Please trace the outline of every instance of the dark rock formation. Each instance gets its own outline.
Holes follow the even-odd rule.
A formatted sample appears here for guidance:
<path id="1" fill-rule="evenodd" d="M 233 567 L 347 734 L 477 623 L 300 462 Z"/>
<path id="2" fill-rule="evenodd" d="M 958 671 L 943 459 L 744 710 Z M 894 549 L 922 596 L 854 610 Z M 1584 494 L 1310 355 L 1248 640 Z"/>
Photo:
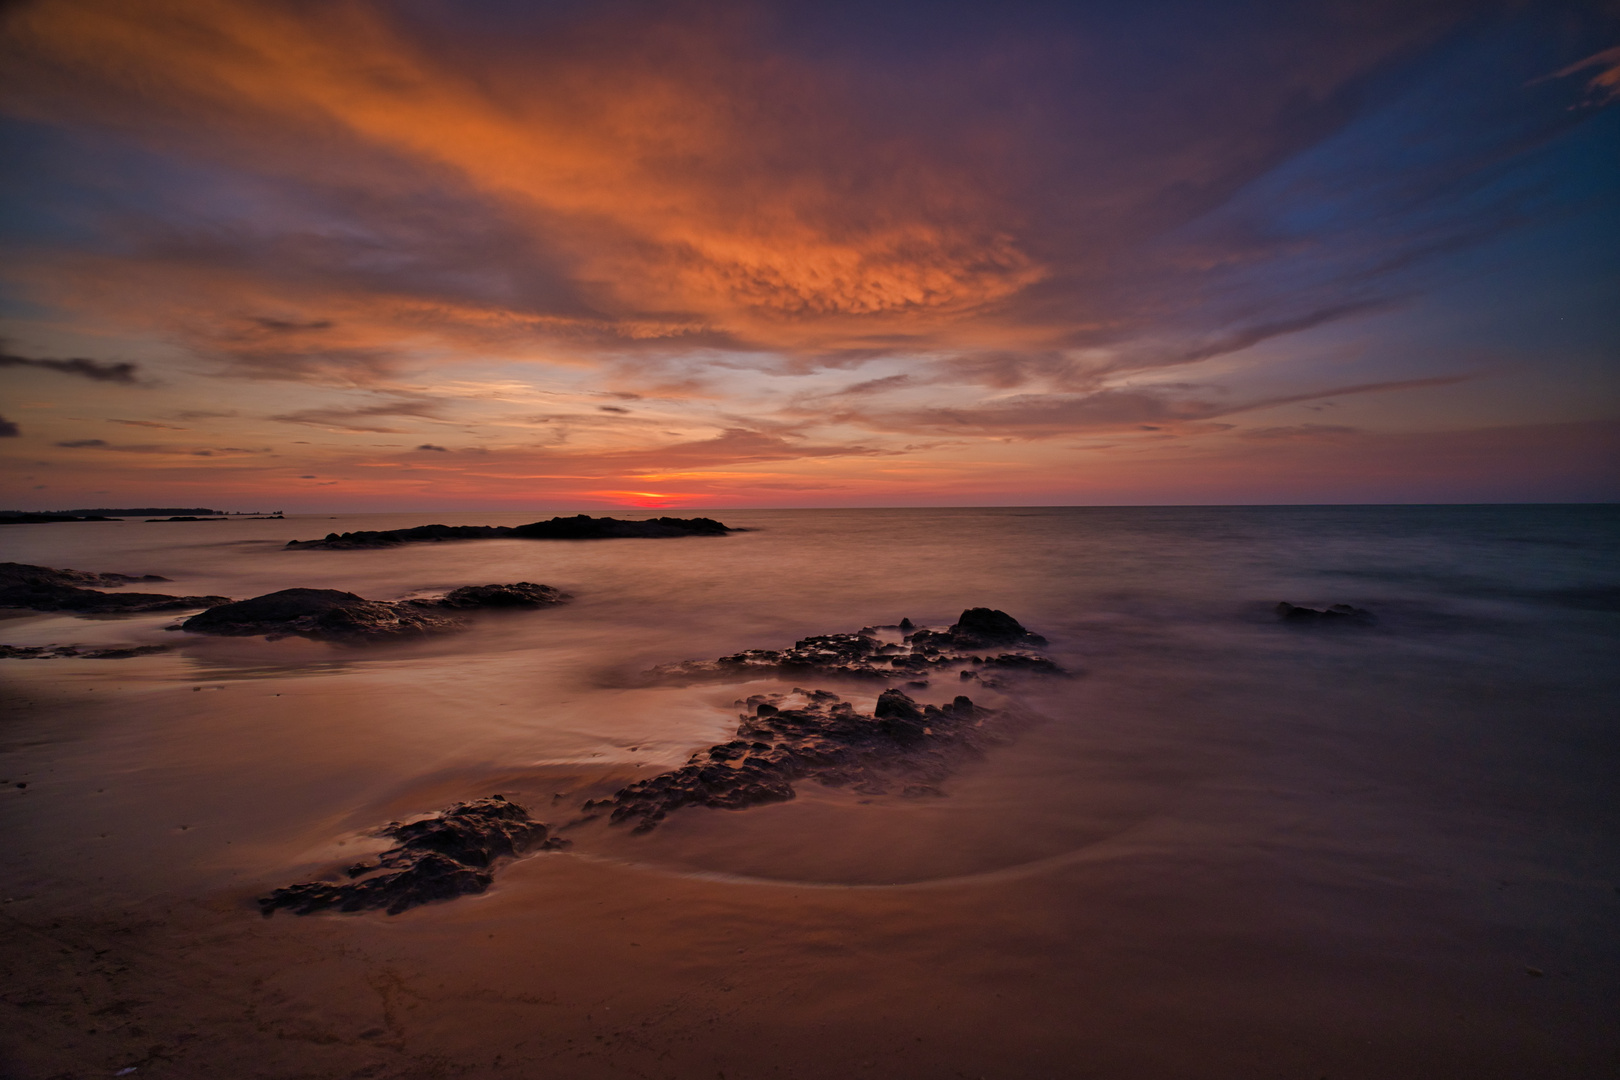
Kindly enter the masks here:
<path id="1" fill-rule="evenodd" d="M 527 582 L 460 587 L 438 601 L 414 603 L 434 603 L 445 608 L 460 609 L 495 608 L 522 608 L 529 609 L 561 603 L 567 599 L 566 595 L 551 587 Z"/>
<path id="2" fill-rule="evenodd" d="M 50 523 L 85 521 L 114 521 L 122 519 L 100 515 L 84 515 L 41 513 L 0 513 L 0 525 L 11 524 Z"/>
<path id="3" fill-rule="evenodd" d="M 341 883 L 314 881 L 277 889 L 257 901 L 266 918 L 282 907 L 302 915 L 333 908 L 347 912 L 384 908 L 392 915 L 424 903 L 484 892 L 492 882 L 494 865 L 499 859 L 516 856 L 528 850 L 547 850 L 567 846 L 567 841 L 549 838 L 547 826 L 531 819 L 524 808 L 496 795 L 473 802 L 455 804 L 435 817 L 407 824 L 393 823 L 378 832 L 400 842 L 380 855 L 375 863 L 359 863 L 346 868 L 349 881 Z"/>
<path id="4" fill-rule="evenodd" d="M 574 540 L 620 538 L 662 538 L 686 536 L 724 536 L 734 530 L 711 518 L 695 518 L 689 519 L 662 517 L 640 521 L 619 520 L 610 517 L 594 518 L 585 515 L 559 517 L 513 528 L 512 536 L 530 539 L 563 539 Z"/>
<path id="5" fill-rule="evenodd" d="M 943 630 L 917 629 L 903 634 L 900 627 L 867 627 L 857 632 L 813 636 L 796 642 L 792 648 L 783 650 L 752 649 L 711 661 L 690 661 L 660 666 L 649 674 L 658 679 L 762 677 L 768 675 L 795 677 L 813 675 L 859 679 L 911 679 L 937 673 L 993 669 L 1062 675 L 1064 670 L 1051 660 L 1029 650 L 1045 645 L 1045 639 L 1029 632 L 1004 612 L 975 607 L 964 612 L 958 622 Z M 1009 647 L 1018 651 L 985 652 Z"/>
<path id="6" fill-rule="evenodd" d="M 63 658 L 122 659 L 171 651 L 172 645 L 121 646 L 102 648 L 60 645 L 38 646 L 24 646 L 0 645 L 0 659 L 44 659 Z"/>
<path id="7" fill-rule="evenodd" d="M 137 577 L 119 574 L 101 574 L 72 570 L 62 570 L 16 563 L 2 563 L 0 567 L 0 607 L 19 608 L 41 611 L 68 611 L 78 613 L 128 613 L 205 608 L 229 602 L 229 598 L 220 596 L 176 596 L 167 594 L 128 592 L 112 594 L 82 587 L 89 584 L 116 588 L 130 582 L 168 580 L 155 575 Z"/>
<path id="8" fill-rule="evenodd" d="M 171 580 L 158 575 L 135 576 L 113 573 L 97 573 L 67 569 L 58 569 L 11 562 L 0 563 L 0 588 L 20 584 L 61 585 L 75 587 L 117 588 L 132 582 L 158 582 Z"/>
<path id="9" fill-rule="evenodd" d="M 227 512 L 209 508 L 137 507 L 135 508 L 89 508 L 71 509 L 63 512 L 68 514 L 85 515 L 110 515 L 114 517 L 149 517 L 163 515 L 221 516 Z"/>
<path id="10" fill-rule="evenodd" d="M 343 550 L 391 547 L 407 543 L 502 538 L 568 540 L 586 540 L 620 538 L 664 538 L 690 536 L 719 536 L 736 531 L 711 518 L 684 519 L 667 517 L 638 521 L 577 515 L 517 526 L 451 526 L 436 524 L 398 530 L 331 533 L 319 540 L 287 542 L 286 548 Z"/>
<path id="11" fill-rule="evenodd" d="M 180 627 L 188 632 L 230 636 L 283 636 L 296 635 L 320 639 L 370 639 L 425 635 L 460 628 L 460 621 L 405 602 L 369 601 L 353 593 L 327 589 L 293 588 L 215 607 L 185 621 Z"/>
<path id="12" fill-rule="evenodd" d="M 1000 610 L 985 608 L 972 608 L 964 611 L 958 621 L 944 632 L 920 631 L 908 639 L 916 646 L 973 650 L 997 647 L 1020 646 L 1042 647 L 1047 639 L 1029 632 L 1013 618 Z"/>
<path id="13" fill-rule="evenodd" d="M 693 755 L 686 766 L 624 787 L 609 798 L 584 804 L 587 812 L 611 808 L 612 823 L 634 822 L 637 833 L 651 830 L 672 811 L 690 805 L 735 809 L 795 798 L 795 783 L 809 778 L 831 787 L 851 786 L 860 794 L 881 795 L 898 786 L 905 796 L 940 795 L 939 785 L 965 760 L 978 756 L 995 737 L 985 724 L 994 714 L 961 695 L 945 706 L 920 705 L 898 689 L 883 690 L 871 716 L 863 715 L 831 692 L 794 690 L 791 695 L 757 695 L 749 698 L 734 739 Z"/>
<path id="14" fill-rule="evenodd" d="M 1298 625 L 1370 625 L 1376 620 L 1370 612 L 1344 604 L 1336 604 L 1322 610 L 1293 605 L 1288 602 L 1280 602 L 1274 610 L 1283 622 Z"/>
<path id="15" fill-rule="evenodd" d="M 159 518 L 147 519 L 147 523 L 188 522 L 217 521 L 225 521 L 231 519 L 223 517 L 200 517 L 186 515 L 188 516 L 173 516 L 166 518 Z"/>
<path id="16" fill-rule="evenodd" d="M 438 600 L 372 601 L 341 590 L 294 588 L 214 607 L 181 623 L 181 630 L 224 636 L 300 636 L 323 640 L 358 641 L 416 637 L 462 629 L 465 623 L 456 613 L 485 608 L 534 608 L 562 603 L 569 597 L 548 586 L 524 582 L 462 587 Z"/>

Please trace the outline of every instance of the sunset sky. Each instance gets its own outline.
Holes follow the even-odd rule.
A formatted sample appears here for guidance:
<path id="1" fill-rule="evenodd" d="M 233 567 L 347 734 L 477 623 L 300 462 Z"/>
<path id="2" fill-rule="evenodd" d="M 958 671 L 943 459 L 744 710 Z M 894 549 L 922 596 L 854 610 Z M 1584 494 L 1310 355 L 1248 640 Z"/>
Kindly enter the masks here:
<path id="1" fill-rule="evenodd" d="M 1620 497 L 1620 3 L 1381 2 L 779 3 L 149 0 L 28 0 L 4 5 L 0 400 L 1 508 L 40 509 L 152 504 L 298 510 L 587 510 L 616 507 L 1579 501 Z"/>

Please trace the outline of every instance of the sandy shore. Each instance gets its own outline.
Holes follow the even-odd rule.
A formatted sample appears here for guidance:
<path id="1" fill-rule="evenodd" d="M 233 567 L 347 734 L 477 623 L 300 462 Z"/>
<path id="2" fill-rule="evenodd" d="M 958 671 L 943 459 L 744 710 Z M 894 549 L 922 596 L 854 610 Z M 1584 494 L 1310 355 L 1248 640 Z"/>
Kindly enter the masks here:
<path id="1" fill-rule="evenodd" d="M 490 893 L 400 914 L 261 918 L 251 901 L 275 876 L 201 888 L 180 852 L 208 822 L 148 841 L 144 872 L 96 856 L 84 840 L 39 843 L 53 804 L 89 798 L 67 773 L 74 741 L 111 708 L 78 695 L 33 698 L 26 720 L 11 722 L 7 770 L 31 765 L 30 788 L 3 791 L 8 828 L 32 822 L 1 913 L 6 1076 L 34 1080 L 130 1075 L 162 1077 L 786 1077 L 1587 1078 L 1609 1074 L 1617 1059 L 1615 937 L 1620 895 L 1609 882 L 1568 872 L 1584 855 L 1510 840 L 1515 859 L 1488 875 L 1460 855 L 1522 813 L 1528 789 L 1510 789 L 1500 820 L 1411 821 L 1387 790 L 1319 791 L 1315 777 L 1293 774 L 1296 787 L 1265 788 L 1266 778 L 1183 774 L 1170 803 L 1116 803 L 1090 840 L 977 873 L 885 887 L 815 886 L 626 861 L 623 852 L 544 853 L 506 866 Z M 664 843 L 672 861 L 730 834 L 741 848 L 815 844 L 840 807 L 814 799 L 737 814 L 697 809 Z M 565 777 L 536 774 L 446 778 L 394 797 L 401 805 L 506 791 L 535 805 Z M 1455 828 L 1453 854 L 1432 853 L 1436 828 Z M 1011 760 L 1040 761 L 1040 731 Z M 919 850 L 934 842 L 921 826 L 908 831 Z"/>

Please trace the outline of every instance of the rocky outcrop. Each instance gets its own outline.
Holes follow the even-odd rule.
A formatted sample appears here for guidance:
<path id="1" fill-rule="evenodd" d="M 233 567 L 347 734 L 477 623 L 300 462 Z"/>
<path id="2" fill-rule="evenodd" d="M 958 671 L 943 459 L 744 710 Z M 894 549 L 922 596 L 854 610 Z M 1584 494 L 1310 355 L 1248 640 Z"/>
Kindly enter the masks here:
<path id="1" fill-rule="evenodd" d="M 440 607 L 459 610 L 498 608 L 511 608 L 530 609 L 562 603 L 570 597 L 548 586 L 525 582 L 510 584 L 496 584 L 460 587 L 439 600 L 426 602 Z"/>
<path id="2" fill-rule="evenodd" d="M 300 916 L 331 909 L 348 912 L 382 908 L 395 915 L 419 904 L 485 892 L 492 882 L 495 863 L 531 850 L 547 850 L 567 846 L 567 841 L 549 837 L 547 826 L 532 819 L 524 808 L 497 795 L 481 800 L 456 804 L 434 817 L 406 824 L 392 822 L 377 833 L 399 841 L 373 862 L 352 864 L 345 871 L 348 881 L 313 881 L 276 889 L 257 901 L 266 918 L 283 907 Z"/>
<path id="3" fill-rule="evenodd" d="M 425 635 L 459 628 L 460 620 L 405 602 L 371 601 L 345 591 L 327 589 L 291 588 L 212 608 L 183 622 L 180 627 L 187 632 L 229 636 L 301 636 L 319 639 L 370 639 Z"/>
<path id="4" fill-rule="evenodd" d="M 811 779 L 832 787 L 850 786 L 860 794 L 883 795 L 894 789 L 909 797 L 943 795 L 938 786 L 967 759 L 978 756 L 994 736 L 986 724 L 995 714 L 961 695 L 945 706 L 921 705 L 898 689 L 883 690 L 870 716 L 826 690 L 795 690 L 789 695 L 758 695 L 748 698 L 735 738 L 693 755 L 684 767 L 624 787 L 609 798 L 585 803 L 586 812 L 609 810 L 612 823 L 634 822 L 635 832 L 650 831 L 672 811 L 690 805 L 735 809 L 795 798 L 795 783 Z"/>
<path id="5" fill-rule="evenodd" d="M 211 608 L 181 623 L 184 631 L 225 636 L 301 636 L 318 640 L 375 641 L 425 636 L 462 629 L 466 624 L 460 613 L 489 608 L 536 608 L 563 603 L 569 597 L 550 586 L 523 582 L 462 587 L 439 599 L 416 599 L 401 601 L 372 601 L 342 590 L 293 588 Z"/>
<path id="6" fill-rule="evenodd" d="M 1046 638 L 1029 632 L 1013 618 L 1003 611 L 980 607 L 965 610 L 956 623 L 943 632 L 925 630 L 914 633 L 908 639 L 914 647 L 965 650 L 981 650 L 989 648 L 1020 647 L 1038 648 L 1047 645 Z"/>
<path id="7" fill-rule="evenodd" d="M 220 596 L 177 596 L 168 594 L 135 592 L 108 593 L 85 587 L 89 585 L 117 588 L 132 582 L 163 581 L 168 579 L 153 575 L 98 574 L 68 569 L 58 569 L 7 562 L 0 565 L 0 607 L 17 608 L 40 611 L 67 611 L 77 613 L 133 613 L 204 608 L 229 602 L 229 598 Z"/>
<path id="8" fill-rule="evenodd" d="M 19 513 L 0 513 L 0 525 L 11 524 L 23 524 L 89 521 L 117 521 L 122 519 L 100 515 L 83 515 L 40 513 Z"/>
<path id="9" fill-rule="evenodd" d="M 1320 610 L 1295 605 L 1288 602 L 1280 602 L 1274 609 L 1281 620 L 1292 625 L 1371 625 L 1376 620 L 1370 612 L 1345 604 L 1336 604 Z"/>
<path id="10" fill-rule="evenodd" d="M 11 562 L 0 563 L 0 588 L 21 584 L 38 585 L 58 585 L 76 587 L 116 588 L 133 582 L 163 582 L 171 579 L 151 574 L 136 576 L 113 573 L 98 573 L 68 569 L 58 569 Z"/>
<path id="11" fill-rule="evenodd" d="M 160 645 L 96 647 L 85 647 L 66 645 L 28 646 L 0 645 L 0 659 L 45 659 L 68 658 L 105 659 L 122 659 L 171 651 L 172 646 Z"/>
<path id="12" fill-rule="evenodd" d="M 696 536 L 721 536 L 737 531 L 711 518 L 686 519 L 667 517 L 636 521 L 578 515 L 573 517 L 560 517 L 518 526 L 451 526 L 436 524 L 396 530 L 329 533 L 324 539 L 305 541 L 288 541 L 286 548 L 341 550 L 385 548 L 412 543 L 504 538 L 550 540 L 589 540 L 623 538 L 666 538 Z"/>
<path id="13" fill-rule="evenodd" d="M 983 679 L 988 672 L 1017 671 L 1052 675 L 1065 673 L 1059 665 L 1035 651 L 1046 644 L 1045 639 L 1029 632 L 1007 613 L 983 607 L 965 610 L 955 624 L 943 629 L 914 628 L 907 619 L 897 626 L 866 627 L 857 632 L 813 636 L 796 642 L 792 648 L 781 650 L 752 649 L 709 661 L 688 661 L 656 667 L 649 675 L 656 679 L 728 679 L 779 676 L 802 678 L 809 675 L 867 680 L 924 679 L 932 675 L 955 673 L 961 679 Z"/>

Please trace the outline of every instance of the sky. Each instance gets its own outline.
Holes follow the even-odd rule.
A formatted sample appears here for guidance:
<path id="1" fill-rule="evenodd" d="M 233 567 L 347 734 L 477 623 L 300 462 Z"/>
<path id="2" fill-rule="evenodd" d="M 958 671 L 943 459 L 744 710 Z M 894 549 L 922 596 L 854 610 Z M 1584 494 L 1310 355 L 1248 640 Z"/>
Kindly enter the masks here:
<path id="1" fill-rule="evenodd" d="M 1018 3 L 665 2 L 460 0 L 10 0 L 0 13 L 0 508 L 167 505 L 299 511 L 596 511 L 605 508 L 1614 501 L 1620 486 L 1620 0 Z"/>

